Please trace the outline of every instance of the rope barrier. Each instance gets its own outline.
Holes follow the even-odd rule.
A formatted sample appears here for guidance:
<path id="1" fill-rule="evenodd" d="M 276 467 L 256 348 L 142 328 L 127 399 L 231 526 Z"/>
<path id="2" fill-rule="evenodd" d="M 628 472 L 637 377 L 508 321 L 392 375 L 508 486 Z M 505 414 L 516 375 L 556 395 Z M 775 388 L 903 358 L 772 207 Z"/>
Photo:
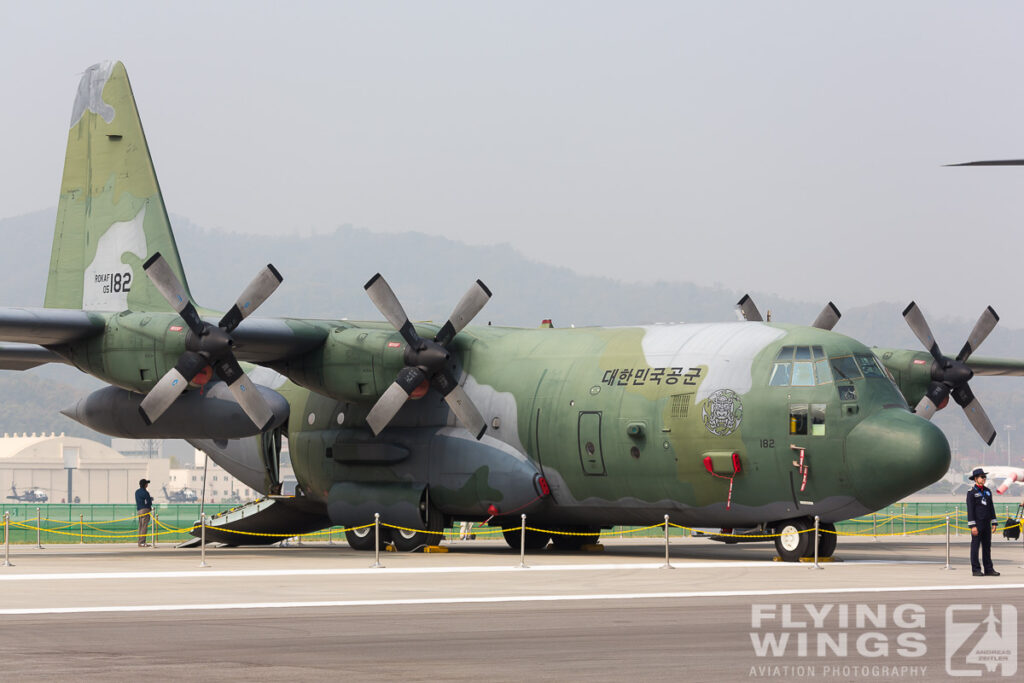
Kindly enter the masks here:
<path id="1" fill-rule="evenodd" d="M 150 516 L 154 525 L 151 533 L 158 537 L 191 533 L 200 528 L 198 521 L 187 527 L 173 528 L 151 513 L 116 519 L 79 524 L 46 518 L 31 523 L 11 521 L 9 526 L 27 531 L 94 539 L 135 539 L 138 535 L 137 528 L 124 532 L 100 528 L 100 526 L 135 521 L 146 515 Z M 934 520 L 951 516 L 947 513 L 940 515 L 917 515 L 895 514 L 880 520 L 856 518 L 844 522 L 858 524 L 871 524 L 872 528 L 865 532 L 846 531 L 822 528 L 821 533 L 850 537 L 895 537 L 915 535 L 946 528 L 945 522 L 909 531 L 878 533 L 878 529 L 897 520 Z M 207 523 L 205 527 L 216 532 L 263 538 L 313 538 L 333 534 L 335 530 L 356 531 L 372 528 L 373 523 L 350 527 L 335 527 L 307 533 L 279 533 L 244 531 L 222 527 Z M 569 537 L 591 537 L 602 532 L 572 531 L 515 526 L 498 527 L 476 528 L 473 532 L 479 536 L 502 534 L 510 530 L 519 531 L 521 527 L 530 532 Z M 785 534 L 779 533 L 750 533 L 710 532 L 687 526 L 669 522 L 669 526 L 694 535 L 744 539 L 775 539 Z M 438 531 L 412 528 L 381 522 L 381 526 L 399 531 L 444 537 L 453 530 L 447 529 Z M 619 537 L 664 528 L 662 523 L 630 529 L 620 529 L 616 532 Z M 1024 529 L 1024 520 L 1015 520 L 1014 523 L 1004 524 L 1003 529 Z M 949 528 L 970 533 L 971 528 L 950 523 Z M 98 533 L 84 534 L 80 528 L 73 532 L 64 530 L 82 526 Z M 801 534 L 815 531 L 812 527 L 787 533 Z M 43 526 L 43 522 L 62 524 L 56 527 Z M 959 511 L 952 511 L 955 516 L 959 517 Z"/>

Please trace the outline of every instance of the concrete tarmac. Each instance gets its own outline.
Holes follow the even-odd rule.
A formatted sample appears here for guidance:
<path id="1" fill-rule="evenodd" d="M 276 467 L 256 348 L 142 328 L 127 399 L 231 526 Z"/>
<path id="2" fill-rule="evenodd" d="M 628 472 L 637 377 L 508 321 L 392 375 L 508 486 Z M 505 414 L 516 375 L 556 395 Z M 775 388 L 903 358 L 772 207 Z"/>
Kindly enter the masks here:
<path id="1" fill-rule="evenodd" d="M 994 540 L 994 558 L 1001 577 L 972 577 L 967 560 L 967 539 L 962 536 L 952 541 L 952 570 L 946 571 L 944 538 L 841 539 L 836 561 L 813 570 L 809 565 L 774 562 L 770 544 L 725 545 L 704 539 L 672 539 L 670 569 L 664 568 L 664 548 L 653 539 L 605 539 L 604 553 L 573 553 L 545 550 L 526 554 L 526 569 L 502 541 L 451 542 L 445 554 L 381 553 L 382 568 L 370 568 L 374 555 L 336 546 L 207 549 L 207 568 L 199 568 L 199 550 L 105 546 L 12 547 L 12 567 L 0 567 L 0 669 L 5 680 L 127 680 L 136 678 L 246 680 L 306 679 L 341 675 L 356 680 L 702 680 L 935 680 L 980 666 L 965 661 L 970 649 L 981 639 L 989 605 L 1002 617 L 1004 602 L 1016 608 L 1016 625 L 1024 614 L 1024 544 Z M 953 620 L 969 621 L 964 642 L 950 641 L 949 606 L 966 605 Z"/>

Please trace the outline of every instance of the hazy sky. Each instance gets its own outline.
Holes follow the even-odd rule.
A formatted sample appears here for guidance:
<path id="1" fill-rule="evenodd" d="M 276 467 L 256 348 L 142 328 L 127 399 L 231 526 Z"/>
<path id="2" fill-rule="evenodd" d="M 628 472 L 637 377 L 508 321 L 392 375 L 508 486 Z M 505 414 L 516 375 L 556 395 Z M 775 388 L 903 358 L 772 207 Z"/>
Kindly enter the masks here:
<path id="1" fill-rule="evenodd" d="M 991 303 L 1011 327 L 1024 327 L 1024 301 L 1020 300 L 1024 168 L 942 168 L 948 162 L 1024 156 L 1024 53 L 1020 39 L 1024 8 L 1020 3 L 908 2 L 411 2 L 315 3 L 205 2 L 143 3 L 0 3 L 0 126 L 0 218 L 55 205 L 72 102 L 81 70 L 103 59 L 121 59 L 129 71 L 168 208 L 204 226 L 244 232 L 307 233 L 349 223 L 378 232 L 420 231 L 476 244 L 507 243 L 534 259 L 630 281 L 685 280 L 853 306 L 879 300 L 918 301 L 929 316 L 975 316 Z"/>

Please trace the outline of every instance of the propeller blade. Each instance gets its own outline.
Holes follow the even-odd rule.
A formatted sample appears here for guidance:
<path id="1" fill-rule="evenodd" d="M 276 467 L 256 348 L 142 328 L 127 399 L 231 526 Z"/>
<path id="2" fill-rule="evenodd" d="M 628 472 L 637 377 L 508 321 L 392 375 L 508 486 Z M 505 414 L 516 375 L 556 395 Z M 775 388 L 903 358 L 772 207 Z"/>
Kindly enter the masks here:
<path id="1" fill-rule="evenodd" d="M 449 371 L 446 369 L 432 378 L 432 386 L 442 395 L 452 411 L 467 430 L 478 440 L 482 437 L 486 429 L 486 424 L 479 412 L 463 388 Z"/>
<path id="2" fill-rule="evenodd" d="M 456 385 L 444 398 L 452 411 L 465 428 L 478 440 L 482 438 L 487 428 L 483 418 L 461 385 Z"/>
<path id="3" fill-rule="evenodd" d="M 243 291 L 236 302 L 220 321 L 217 325 L 230 333 L 243 320 L 254 312 L 275 291 L 282 281 L 283 277 L 272 264 L 268 264 Z"/>
<path id="4" fill-rule="evenodd" d="M 914 410 L 914 413 L 930 421 L 938 409 L 937 405 L 933 402 L 929 396 L 925 395 L 919 402 Z"/>
<path id="5" fill-rule="evenodd" d="M 426 374 L 418 368 L 406 366 L 399 373 L 396 379 L 381 396 L 367 415 L 366 420 L 375 436 L 384 430 L 406 402 L 413 391 L 427 379 Z"/>
<path id="6" fill-rule="evenodd" d="M 186 351 L 179 359 L 175 366 L 164 375 L 140 403 L 139 411 L 145 423 L 150 426 L 161 416 L 187 387 L 189 383 L 207 364 L 206 360 L 198 353 Z"/>
<path id="7" fill-rule="evenodd" d="M 478 279 L 470 288 L 458 303 L 446 323 L 435 337 L 435 341 L 443 346 L 447 346 L 451 341 L 479 312 L 493 295 L 483 282 Z"/>
<path id="8" fill-rule="evenodd" d="M 954 399 L 963 409 L 969 421 L 987 445 L 991 445 L 996 437 L 996 432 L 986 412 L 966 384 L 954 389 L 952 393 Z"/>
<path id="9" fill-rule="evenodd" d="M 913 332 L 933 357 L 940 365 L 944 365 L 944 359 L 941 353 L 933 335 L 922 313 L 915 302 L 911 302 L 903 312 L 903 316 Z"/>
<path id="10" fill-rule="evenodd" d="M 819 314 L 812 324 L 812 327 L 824 330 L 832 330 L 841 317 L 841 313 L 831 300 Z"/>
<path id="11" fill-rule="evenodd" d="M 745 294 L 737 304 L 745 321 L 763 321 L 763 318 L 760 313 L 749 294 Z"/>
<path id="12" fill-rule="evenodd" d="M 982 314 L 970 334 L 964 346 L 955 360 L 965 362 L 970 356 L 976 350 L 992 331 L 999 320 L 999 317 L 991 306 L 988 306 Z"/>
<path id="13" fill-rule="evenodd" d="M 213 370 L 226 383 L 236 400 L 252 421 L 262 432 L 272 424 L 274 415 L 269 405 L 243 370 L 232 354 L 215 362 Z"/>
<path id="14" fill-rule="evenodd" d="M 204 330 L 204 324 L 201 320 L 184 287 L 167 262 L 160 253 L 156 252 L 143 264 L 143 268 L 149 278 L 175 311 L 180 315 L 194 334 L 201 335 Z"/>
<path id="15" fill-rule="evenodd" d="M 946 167 L 975 166 L 1013 166 L 1024 165 L 1024 159 L 1010 159 L 1006 160 L 989 160 L 977 161 L 954 164 L 947 164 Z"/>
<path id="16" fill-rule="evenodd" d="M 377 273 L 363 287 L 376 307 L 394 327 L 398 330 L 409 345 L 417 348 L 421 339 L 414 329 L 407 315 L 393 291 L 381 274 Z"/>

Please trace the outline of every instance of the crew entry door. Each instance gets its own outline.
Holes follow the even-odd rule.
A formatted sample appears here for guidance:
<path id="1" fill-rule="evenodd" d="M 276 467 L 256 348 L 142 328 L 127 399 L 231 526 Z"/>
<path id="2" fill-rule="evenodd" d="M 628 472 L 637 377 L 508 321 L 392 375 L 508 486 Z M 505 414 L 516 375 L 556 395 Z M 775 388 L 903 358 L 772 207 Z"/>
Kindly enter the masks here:
<path id="1" fill-rule="evenodd" d="M 579 454 L 584 474 L 594 476 L 604 476 L 606 472 L 603 459 L 601 439 L 601 421 L 602 413 L 598 411 L 581 411 L 579 415 L 578 428 L 578 442 Z"/>

